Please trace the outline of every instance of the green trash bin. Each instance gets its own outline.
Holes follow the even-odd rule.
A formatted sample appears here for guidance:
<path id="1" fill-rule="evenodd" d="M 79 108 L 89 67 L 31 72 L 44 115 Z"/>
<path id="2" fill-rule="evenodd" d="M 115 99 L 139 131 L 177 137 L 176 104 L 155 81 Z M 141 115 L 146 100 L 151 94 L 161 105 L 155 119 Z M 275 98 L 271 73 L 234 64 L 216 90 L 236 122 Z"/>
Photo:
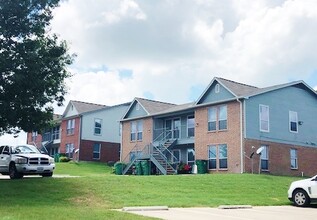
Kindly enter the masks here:
<path id="1" fill-rule="evenodd" d="M 149 161 L 141 161 L 142 171 L 143 171 L 143 175 L 150 175 L 150 168 Z"/>
<path id="2" fill-rule="evenodd" d="M 136 161 L 135 163 L 136 175 L 142 175 L 142 168 L 141 161 Z"/>
<path id="3" fill-rule="evenodd" d="M 60 156 L 59 152 L 58 154 L 57 152 L 54 156 L 54 162 L 59 162 Z"/>
<path id="4" fill-rule="evenodd" d="M 114 166 L 115 170 L 115 174 L 118 175 L 122 175 L 124 167 L 124 164 L 120 162 L 117 163 L 116 162 Z"/>
<path id="5" fill-rule="evenodd" d="M 207 173 L 207 160 L 196 160 L 197 169 L 197 173 L 199 174 L 203 174 Z"/>

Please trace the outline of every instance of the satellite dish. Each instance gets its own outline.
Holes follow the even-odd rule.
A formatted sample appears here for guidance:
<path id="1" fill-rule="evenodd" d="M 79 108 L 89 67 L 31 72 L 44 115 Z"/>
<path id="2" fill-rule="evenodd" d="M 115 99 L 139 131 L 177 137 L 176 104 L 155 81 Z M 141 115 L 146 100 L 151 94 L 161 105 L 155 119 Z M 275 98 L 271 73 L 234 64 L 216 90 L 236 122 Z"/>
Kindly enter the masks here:
<path id="1" fill-rule="evenodd" d="M 258 148 L 256 152 L 257 154 L 261 154 L 261 153 L 264 149 L 263 145 L 262 147 Z"/>

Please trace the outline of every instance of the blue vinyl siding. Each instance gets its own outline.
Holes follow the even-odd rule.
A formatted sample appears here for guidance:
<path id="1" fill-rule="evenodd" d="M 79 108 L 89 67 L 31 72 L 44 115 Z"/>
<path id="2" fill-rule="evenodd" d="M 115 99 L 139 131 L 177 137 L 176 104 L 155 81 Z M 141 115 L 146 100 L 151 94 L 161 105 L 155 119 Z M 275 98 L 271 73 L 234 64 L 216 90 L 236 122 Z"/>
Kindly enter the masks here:
<path id="1" fill-rule="evenodd" d="M 131 107 L 125 118 L 125 119 L 130 118 L 134 118 L 139 117 L 146 116 L 148 115 L 146 111 L 143 109 L 141 105 L 140 104 L 138 109 L 137 107 L 137 103 L 139 102 L 135 101 Z"/>
<path id="2" fill-rule="evenodd" d="M 228 90 L 221 85 L 219 84 L 220 88 L 218 93 L 216 93 L 216 84 L 217 86 L 218 82 L 215 81 L 209 88 L 201 98 L 198 103 L 199 104 L 211 103 L 221 101 L 230 99 L 235 97 L 228 91 Z"/>
<path id="3" fill-rule="evenodd" d="M 317 97 L 311 91 L 295 86 L 288 87 L 278 90 L 251 97 L 246 100 L 245 108 L 246 114 L 246 138 L 271 141 L 283 143 L 288 143 L 311 146 L 317 146 L 317 119 L 316 115 L 317 111 Z M 269 132 L 260 132 L 259 115 L 259 106 L 260 104 L 269 106 Z M 298 133 L 294 133 L 290 132 L 289 123 L 289 111 L 295 111 L 298 115 L 298 120 L 303 122 L 303 124 L 298 126 Z"/>

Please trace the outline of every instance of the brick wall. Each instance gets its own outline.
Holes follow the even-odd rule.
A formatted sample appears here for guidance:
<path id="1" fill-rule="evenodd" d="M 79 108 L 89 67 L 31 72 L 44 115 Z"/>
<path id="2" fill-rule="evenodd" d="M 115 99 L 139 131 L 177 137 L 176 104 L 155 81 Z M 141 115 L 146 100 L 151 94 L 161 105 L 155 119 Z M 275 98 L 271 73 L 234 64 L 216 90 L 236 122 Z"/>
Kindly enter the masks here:
<path id="1" fill-rule="evenodd" d="M 40 134 L 38 134 L 35 141 L 32 140 L 32 132 L 28 132 L 27 135 L 27 144 L 34 145 L 34 141 L 36 145 L 36 146 L 40 147 L 42 143 L 42 135 Z"/>
<path id="2" fill-rule="evenodd" d="M 74 144 L 74 148 L 77 149 L 79 148 L 80 127 L 80 117 L 76 117 L 78 118 L 75 118 L 75 123 L 74 134 L 67 134 L 67 121 L 70 119 L 64 119 L 61 124 L 61 138 L 60 149 L 60 153 L 65 153 L 66 151 L 66 144 L 70 144 L 72 143 Z"/>
<path id="3" fill-rule="evenodd" d="M 209 106 L 198 108 L 195 111 L 195 121 L 196 125 L 195 130 L 195 147 L 196 159 L 201 159 L 208 160 L 208 146 L 211 145 L 227 144 L 228 164 L 228 168 L 225 172 L 237 173 L 241 173 L 241 164 L 240 160 L 241 156 L 240 140 L 240 103 L 234 102 L 227 103 L 227 130 L 221 131 L 208 131 L 208 110 Z M 215 170 L 218 172 L 223 170 Z"/>
<path id="4" fill-rule="evenodd" d="M 317 172 L 317 148 L 309 147 L 298 146 L 258 140 L 254 140 L 247 139 L 245 142 L 245 151 L 247 156 L 251 155 L 251 153 L 255 151 L 263 145 L 267 145 L 269 150 L 269 169 L 266 173 L 278 175 L 282 175 L 301 176 L 303 171 L 303 175 L 308 176 L 314 176 Z M 297 149 L 298 163 L 298 169 L 291 169 L 290 162 L 291 164 L 290 153 L 290 149 Z M 260 156 L 255 154 L 253 158 L 253 169 L 255 173 L 259 173 L 259 160 Z M 245 172 L 251 173 L 252 169 L 252 160 L 245 158 Z M 256 148 L 251 149 L 253 145 Z"/>
<path id="5" fill-rule="evenodd" d="M 115 162 L 119 160 L 120 149 L 120 145 L 119 143 L 101 142 L 86 140 L 82 140 L 80 144 L 79 160 L 88 161 L 93 161 L 104 162 L 106 163 L 111 161 Z M 93 156 L 93 147 L 95 143 L 97 143 L 101 144 L 100 153 L 100 159 L 94 159 Z"/>
<path id="6" fill-rule="evenodd" d="M 130 141 L 131 121 L 127 121 L 123 122 L 122 127 L 122 146 L 121 159 L 124 160 L 126 159 L 132 149 L 137 145 L 138 149 L 141 150 L 148 144 L 152 142 L 153 134 L 153 119 L 151 118 L 146 118 L 141 120 L 143 120 L 143 137 L 142 141 Z"/>

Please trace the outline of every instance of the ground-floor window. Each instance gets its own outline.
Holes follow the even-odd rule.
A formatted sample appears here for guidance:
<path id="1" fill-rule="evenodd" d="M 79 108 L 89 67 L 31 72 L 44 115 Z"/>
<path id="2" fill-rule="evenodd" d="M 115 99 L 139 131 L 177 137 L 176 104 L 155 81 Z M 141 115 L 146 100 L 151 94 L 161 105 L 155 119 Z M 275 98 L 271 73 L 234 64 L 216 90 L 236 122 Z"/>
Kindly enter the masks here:
<path id="1" fill-rule="evenodd" d="M 262 146 L 261 146 L 263 150 L 261 152 L 261 157 L 260 155 L 261 161 L 261 170 L 265 171 L 269 170 L 269 154 L 268 150 L 269 150 L 268 146 L 264 145 Z"/>
<path id="2" fill-rule="evenodd" d="M 290 149 L 290 157 L 291 165 L 291 169 L 298 169 L 298 162 L 297 153 L 297 149 Z"/>
<path id="3" fill-rule="evenodd" d="M 194 165 L 195 161 L 195 153 L 194 149 L 187 149 L 187 164 L 191 166 L 192 167 Z"/>
<path id="4" fill-rule="evenodd" d="M 100 159 L 100 154 L 101 144 L 99 143 L 95 143 L 93 146 L 93 159 Z"/>
<path id="5" fill-rule="evenodd" d="M 219 145 L 210 145 L 208 148 L 208 156 L 209 154 L 208 163 L 208 168 L 212 170 L 213 169 L 226 169 L 228 168 L 228 164 L 227 159 L 228 158 L 227 151 L 227 145 L 225 144 L 221 144 Z"/>
<path id="6" fill-rule="evenodd" d="M 74 144 L 73 143 L 70 143 L 66 144 L 66 156 L 69 158 L 73 158 L 74 146 Z"/>

